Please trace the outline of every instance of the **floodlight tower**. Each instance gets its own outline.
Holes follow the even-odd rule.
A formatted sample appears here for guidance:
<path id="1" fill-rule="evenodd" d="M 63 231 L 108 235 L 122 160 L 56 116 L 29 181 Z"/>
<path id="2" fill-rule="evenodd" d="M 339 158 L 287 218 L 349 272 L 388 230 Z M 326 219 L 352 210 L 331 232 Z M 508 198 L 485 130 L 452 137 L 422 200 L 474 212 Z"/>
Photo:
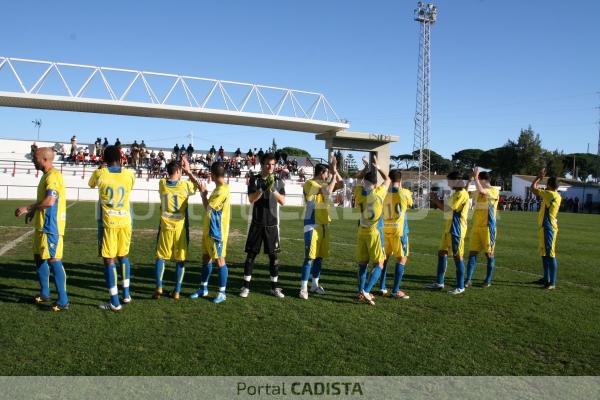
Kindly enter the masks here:
<path id="1" fill-rule="evenodd" d="M 431 186 L 430 149 L 430 138 L 429 134 L 430 122 L 430 27 L 437 21 L 437 7 L 430 3 L 418 2 L 417 7 L 414 11 L 414 20 L 420 23 L 418 67 L 416 109 L 414 120 L 414 138 L 413 153 L 418 164 L 418 174 L 416 188 L 417 192 L 416 199 L 416 203 L 419 208 L 429 208 L 429 202 L 428 197 L 430 192 Z"/>

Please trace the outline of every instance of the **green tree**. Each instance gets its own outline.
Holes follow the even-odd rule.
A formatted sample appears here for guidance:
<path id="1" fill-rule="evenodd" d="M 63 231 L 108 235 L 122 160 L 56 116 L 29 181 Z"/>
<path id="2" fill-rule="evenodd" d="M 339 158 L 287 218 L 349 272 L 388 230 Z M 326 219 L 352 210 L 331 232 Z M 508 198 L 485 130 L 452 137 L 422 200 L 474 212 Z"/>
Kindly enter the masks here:
<path id="1" fill-rule="evenodd" d="M 354 173 L 358 172 L 358 167 L 355 159 L 352 153 L 349 153 L 346 158 L 346 163 L 348 168 L 348 172 L 350 173 Z"/>
<path id="2" fill-rule="evenodd" d="M 597 179 L 599 178 L 600 158 L 596 155 L 588 153 L 573 153 L 571 154 L 564 155 L 563 160 L 564 171 L 569 173 L 577 179 L 585 180 L 590 177 Z M 575 160 L 575 167 L 576 171 L 573 171 L 573 164 Z"/>
<path id="3" fill-rule="evenodd" d="M 411 154 L 401 154 L 399 155 L 390 157 L 396 164 L 396 168 L 400 168 L 408 170 L 409 169 L 413 166 L 415 165 L 415 157 Z"/>
<path id="4" fill-rule="evenodd" d="M 446 174 L 451 171 L 453 166 L 451 160 L 445 158 L 438 153 L 430 149 L 430 166 L 432 173 L 442 174 Z M 413 158 L 418 161 L 418 151 L 413 151 Z"/>
<path id="5" fill-rule="evenodd" d="M 478 165 L 480 159 L 484 151 L 480 149 L 465 149 L 452 154 L 452 161 L 456 169 L 463 172 L 471 170 Z"/>
<path id="6" fill-rule="evenodd" d="M 565 172 L 565 157 L 563 153 L 556 150 L 551 152 L 551 151 L 544 150 L 542 156 L 543 161 L 545 166 L 547 175 L 552 176 L 563 177 Z"/>
<path id="7" fill-rule="evenodd" d="M 509 140 L 506 146 L 514 148 L 517 154 L 517 162 L 515 172 L 522 174 L 533 175 L 537 174 L 543 165 L 543 161 L 542 157 L 543 151 L 539 135 L 534 132 L 531 126 L 526 129 L 522 129 L 516 142 L 511 140 Z"/>
<path id="8" fill-rule="evenodd" d="M 517 174 L 516 165 L 518 161 L 518 153 L 516 147 L 507 144 L 507 145 L 501 147 L 488 150 L 481 154 L 478 164 L 483 168 L 490 169 L 493 178 L 501 180 L 504 188 L 509 190 L 511 187 L 511 181 L 512 175 Z"/>
<path id="9" fill-rule="evenodd" d="M 286 153 L 291 156 L 308 157 L 310 157 L 310 154 L 305 150 L 293 147 L 285 147 L 280 150 L 280 151 Z"/>

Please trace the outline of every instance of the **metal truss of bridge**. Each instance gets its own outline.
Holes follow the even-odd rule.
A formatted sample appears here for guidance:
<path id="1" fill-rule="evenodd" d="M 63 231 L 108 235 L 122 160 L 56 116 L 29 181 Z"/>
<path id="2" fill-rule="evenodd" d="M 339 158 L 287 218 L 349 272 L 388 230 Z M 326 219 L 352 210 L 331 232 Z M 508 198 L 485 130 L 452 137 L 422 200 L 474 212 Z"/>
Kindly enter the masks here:
<path id="1" fill-rule="evenodd" d="M 221 123 L 316 133 L 337 132 L 349 128 L 349 123 L 339 117 L 325 96 L 320 93 L 288 89 L 277 87 L 172 74 L 25 59 L 0 57 L 0 106 L 139 116 Z M 25 78 L 25 70 L 29 72 L 29 83 Z M 51 79 L 54 85 L 47 84 Z"/>

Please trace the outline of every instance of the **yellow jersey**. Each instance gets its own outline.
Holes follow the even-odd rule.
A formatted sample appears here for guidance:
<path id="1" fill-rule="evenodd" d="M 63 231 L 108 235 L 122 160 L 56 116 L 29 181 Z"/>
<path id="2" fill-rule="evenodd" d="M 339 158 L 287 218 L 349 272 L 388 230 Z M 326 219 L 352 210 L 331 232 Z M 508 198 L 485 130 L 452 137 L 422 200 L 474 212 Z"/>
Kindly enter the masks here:
<path id="1" fill-rule="evenodd" d="M 99 192 L 98 214 L 97 219 L 102 222 L 103 227 L 110 228 L 125 227 L 132 226 L 129 197 L 135 181 L 135 174 L 133 170 L 127 169 L 120 167 L 109 167 L 97 169 L 92 175 L 88 183 L 89 187 L 93 188 L 97 187 Z"/>
<path id="2" fill-rule="evenodd" d="M 384 230 L 389 232 L 393 231 L 398 233 L 402 236 L 405 230 L 408 234 L 408 221 L 406 217 L 406 210 L 413 205 L 412 195 L 409 190 L 401 188 L 390 187 L 384 201 L 383 210 L 384 226 Z"/>
<path id="3" fill-rule="evenodd" d="M 446 220 L 445 231 L 449 233 L 453 236 L 464 237 L 467 231 L 467 221 L 469 209 L 469 202 L 470 198 L 467 190 L 461 189 L 453 193 L 448 200 L 448 206 L 451 210 L 451 212 L 446 212 L 445 215 Z"/>
<path id="4" fill-rule="evenodd" d="M 54 205 L 43 210 L 36 210 L 34 218 L 34 226 L 35 230 L 48 234 L 60 235 L 64 235 L 66 220 L 66 192 L 62 174 L 57 170 L 52 168 L 43 175 L 38 185 L 37 192 L 37 202 L 41 202 L 46 196 L 51 196 L 55 198 Z"/>
<path id="5" fill-rule="evenodd" d="M 490 186 L 487 190 L 487 195 L 484 195 L 476 191 L 474 195 L 473 227 L 496 227 L 496 219 L 497 207 L 499 199 L 499 189 Z"/>
<path id="6" fill-rule="evenodd" d="M 203 229 L 204 235 L 209 237 L 218 242 L 226 242 L 228 237 L 230 220 L 230 189 L 228 184 L 222 184 L 214 189 L 208 200 L 208 205 L 204 220 Z"/>
<path id="7" fill-rule="evenodd" d="M 538 195 L 543 200 L 538 215 L 538 227 L 540 228 L 558 230 L 558 226 L 557 217 L 562 199 L 557 191 L 542 190 L 538 190 Z"/>
<path id="8" fill-rule="evenodd" d="M 306 202 L 304 224 L 305 226 L 329 224 L 331 222 L 330 211 L 330 201 L 329 196 L 324 195 L 323 190 L 329 185 L 326 183 L 320 183 L 313 179 L 306 181 L 303 187 L 303 194 L 305 202 Z"/>
<path id="9" fill-rule="evenodd" d="M 188 197 L 196 192 L 196 186 L 190 180 L 185 180 L 171 181 L 163 177 L 159 182 L 159 191 L 161 202 L 161 207 L 160 228 L 166 230 L 177 230 L 188 224 Z"/>
<path id="10" fill-rule="evenodd" d="M 383 221 L 382 217 L 384 200 L 386 196 L 386 188 L 382 185 L 368 191 L 363 185 L 357 185 L 354 189 L 355 206 L 360 209 L 359 226 L 359 231 L 371 231 L 377 229 L 381 229 L 383 226 Z"/>

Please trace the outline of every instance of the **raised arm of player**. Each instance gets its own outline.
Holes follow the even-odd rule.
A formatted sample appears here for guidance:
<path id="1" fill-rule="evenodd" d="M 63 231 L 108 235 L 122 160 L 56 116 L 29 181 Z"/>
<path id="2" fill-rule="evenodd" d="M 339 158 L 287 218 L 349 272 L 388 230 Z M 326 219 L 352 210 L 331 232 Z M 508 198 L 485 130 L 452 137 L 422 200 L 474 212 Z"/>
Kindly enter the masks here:
<path id="1" fill-rule="evenodd" d="M 196 178 L 190 168 L 190 165 L 186 155 L 183 152 L 181 159 L 181 167 L 183 172 L 188 176 L 190 180 L 198 189 L 202 194 L 202 188 L 203 186 L 205 191 L 206 190 L 206 186 L 203 182 Z"/>
<path id="2" fill-rule="evenodd" d="M 328 196 L 336 190 L 335 188 L 338 181 L 337 180 L 337 160 L 335 156 L 336 155 L 332 155 L 330 159 L 330 171 L 331 179 L 327 186 L 325 186 L 322 190 L 322 192 L 324 196 Z"/>
<path id="3" fill-rule="evenodd" d="M 445 209 L 445 205 L 443 201 L 439 199 L 439 198 L 435 192 L 430 192 L 430 199 L 436 206 L 438 208 L 443 211 L 448 211 Z"/>
<path id="4" fill-rule="evenodd" d="M 383 186 L 385 187 L 385 191 L 387 191 L 391 183 L 391 179 L 389 177 L 379 166 L 378 161 L 376 156 L 373 156 L 373 164 L 374 168 L 376 168 L 379 173 L 381 177 L 384 181 L 382 185 Z"/>
<path id="5" fill-rule="evenodd" d="M 539 186 L 539 182 L 544 178 L 546 173 L 546 169 L 542 168 L 537 176 L 534 180 L 531 185 L 531 190 L 534 194 L 539 196 L 540 191 Z"/>
<path id="6" fill-rule="evenodd" d="M 483 187 L 480 182 L 479 179 L 479 167 L 475 167 L 473 170 L 472 174 L 472 178 L 474 181 L 477 191 L 481 194 L 487 196 L 488 194 L 488 189 Z"/>
<path id="7" fill-rule="evenodd" d="M 369 169 L 369 162 L 367 157 L 365 156 L 363 156 L 362 160 L 364 165 L 363 169 L 357 173 L 357 179 L 363 179 Z"/>

